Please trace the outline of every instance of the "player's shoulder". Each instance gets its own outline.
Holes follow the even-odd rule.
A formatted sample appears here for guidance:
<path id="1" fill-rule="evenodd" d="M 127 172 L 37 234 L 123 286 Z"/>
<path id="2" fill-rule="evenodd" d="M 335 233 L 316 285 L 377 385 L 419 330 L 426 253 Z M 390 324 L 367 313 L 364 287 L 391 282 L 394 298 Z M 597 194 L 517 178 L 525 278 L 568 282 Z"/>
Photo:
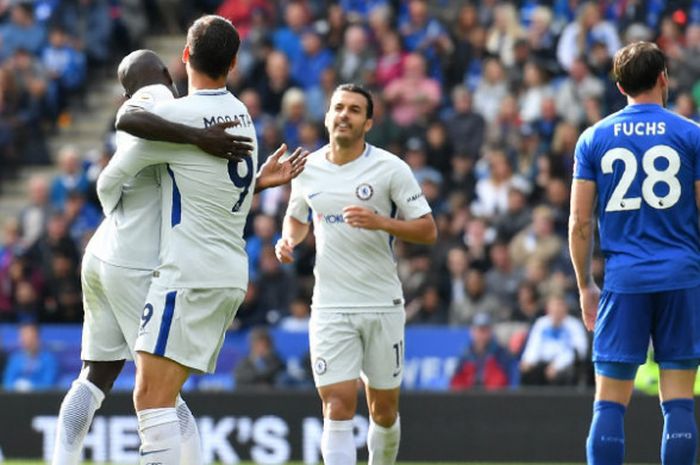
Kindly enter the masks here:
<path id="1" fill-rule="evenodd" d="M 367 143 L 367 148 L 364 155 L 374 164 L 382 165 L 387 169 L 398 170 L 408 168 L 407 163 L 397 155 L 387 150 Z"/>
<path id="2" fill-rule="evenodd" d="M 171 89 L 162 84 L 156 84 L 145 86 L 136 91 L 132 97 L 126 103 L 133 105 L 138 105 L 142 103 L 149 103 L 153 104 L 165 101 L 169 101 L 175 99 Z"/>

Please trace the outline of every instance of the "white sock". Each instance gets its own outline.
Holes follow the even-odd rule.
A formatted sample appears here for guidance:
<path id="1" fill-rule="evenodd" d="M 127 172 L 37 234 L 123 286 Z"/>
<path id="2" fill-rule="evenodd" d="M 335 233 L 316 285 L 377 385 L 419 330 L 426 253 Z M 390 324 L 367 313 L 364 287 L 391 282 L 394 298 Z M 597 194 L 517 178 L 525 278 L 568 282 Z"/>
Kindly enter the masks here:
<path id="1" fill-rule="evenodd" d="M 161 408 L 147 409 L 137 412 L 139 427 L 139 432 L 142 442 L 140 450 L 140 465 L 180 465 L 180 446 L 181 440 L 180 427 L 176 410 L 173 406 L 172 408 Z"/>
<path id="2" fill-rule="evenodd" d="M 176 412 L 178 417 L 181 435 L 181 454 L 180 461 L 181 465 L 203 465 L 203 459 L 201 450 L 200 437 L 196 421 L 191 411 L 183 399 L 178 395 L 176 402 Z"/>
<path id="3" fill-rule="evenodd" d="M 78 465 L 81 460 L 84 440 L 91 424 L 96 410 L 100 407 L 105 395 L 100 389 L 87 379 L 76 379 L 65 396 L 61 405 L 56 426 L 56 436 L 52 461 L 52 465 Z"/>
<path id="4" fill-rule="evenodd" d="M 336 421 L 336 420 L 324 419 L 323 431 L 321 441 L 321 450 L 325 465 L 355 465 L 357 461 L 355 444 L 353 430 L 353 420 Z"/>
<path id="5" fill-rule="evenodd" d="M 395 465 L 399 447 L 401 430 L 400 425 L 400 417 L 397 416 L 395 423 L 389 428 L 382 427 L 370 419 L 367 442 L 369 453 L 369 458 L 368 465 Z"/>

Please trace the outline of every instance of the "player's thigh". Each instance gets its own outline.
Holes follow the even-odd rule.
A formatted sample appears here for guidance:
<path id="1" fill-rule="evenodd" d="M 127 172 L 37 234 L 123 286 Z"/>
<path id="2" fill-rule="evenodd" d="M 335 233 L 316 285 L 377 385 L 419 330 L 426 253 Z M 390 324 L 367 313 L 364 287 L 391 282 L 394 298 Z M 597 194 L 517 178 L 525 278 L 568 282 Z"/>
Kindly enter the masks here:
<path id="1" fill-rule="evenodd" d="M 695 369 L 700 359 L 700 286 L 693 288 L 661 292 L 654 294 L 655 312 L 652 333 L 655 359 L 662 369 L 679 370 Z"/>
<path id="2" fill-rule="evenodd" d="M 596 386 L 595 399 L 598 401 L 606 401 L 619 403 L 624 405 L 628 405 L 633 391 L 634 379 L 623 379 L 615 378 L 599 374 L 596 374 Z"/>
<path id="3" fill-rule="evenodd" d="M 135 346 L 136 350 L 167 358 L 198 372 L 213 372 L 223 343 L 226 331 L 230 326 L 245 294 L 243 290 L 230 288 L 204 289 L 168 289 L 152 284 L 147 297 L 138 337 Z"/>
<path id="4" fill-rule="evenodd" d="M 113 361 L 131 358 L 130 346 L 123 332 L 113 306 L 108 296 L 108 289 L 124 276 L 112 276 L 121 270 L 111 266 L 90 254 L 85 254 L 82 265 L 81 274 L 81 280 L 83 292 L 84 320 L 82 338 L 81 359 L 95 361 Z M 136 309 L 137 316 L 140 310 Z"/>
<path id="5" fill-rule="evenodd" d="M 686 399 L 694 397 L 694 388 L 697 370 L 697 367 L 685 369 L 660 369 L 659 391 L 659 395 L 661 402 L 677 399 Z"/>
<path id="6" fill-rule="evenodd" d="M 143 352 L 137 352 L 137 371 L 134 395 L 135 406 L 137 411 L 153 408 L 165 408 L 174 406 L 179 392 L 190 373 L 189 368 L 170 359 Z"/>
<path id="7" fill-rule="evenodd" d="M 144 307 L 152 277 L 152 271 L 118 267 L 105 265 L 105 277 L 106 281 L 105 293 L 112 309 L 119 328 L 130 350 L 133 350 L 144 311 Z"/>
<path id="8" fill-rule="evenodd" d="M 651 294 L 642 293 L 636 294 L 625 294 L 603 291 L 600 300 L 598 314 L 595 326 L 593 342 L 593 362 L 620 362 L 640 365 L 646 361 L 652 327 L 653 305 Z"/>
<path id="9" fill-rule="evenodd" d="M 309 332 L 310 352 L 314 381 L 317 388 L 359 378 L 363 355 L 363 350 L 360 334 L 353 322 L 357 315 L 344 313 L 331 312 L 324 310 L 314 310 L 311 316 L 309 326 Z"/>
<path id="10" fill-rule="evenodd" d="M 366 385 L 374 389 L 383 390 L 391 390 L 399 387 L 402 381 L 404 360 L 404 340 L 405 312 L 364 314 L 364 323 L 362 327 L 364 347 L 364 357 L 362 371 L 363 379 Z"/>

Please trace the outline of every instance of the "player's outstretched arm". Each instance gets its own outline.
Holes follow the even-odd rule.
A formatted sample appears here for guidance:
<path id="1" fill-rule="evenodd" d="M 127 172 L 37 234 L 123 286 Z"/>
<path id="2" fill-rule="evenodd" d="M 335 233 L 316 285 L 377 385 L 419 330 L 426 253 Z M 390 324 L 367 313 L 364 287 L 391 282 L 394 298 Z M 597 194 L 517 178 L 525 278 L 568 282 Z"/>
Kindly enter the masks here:
<path id="1" fill-rule="evenodd" d="M 577 179 L 572 182 L 571 203 L 568 234 L 571 259 L 575 271 L 584 325 L 590 332 L 594 328 L 600 291 L 592 278 L 591 267 L 594 227 L 595 226 L 593 212 L 596 195 L 596 184 L 592 181 Z"/>
<path id="2" fill-rule="evenodd" d="M 343 208 L 343 217 L 345 222 L 351 226 L 354 227 L 372 230 L 382 230 L 402 240 L 413 243 L 424 244 L 433 244 L 437 239 L 437 228 L 434 221 L 433 215 L 429 213 L 415 219 L 409 220 L 398 219 L 382 216 L 367 208 L 355 205 L 351 205 Z"/>
<path id="3" fill-rule="evenodd" d="M 255 194 L 265 189 L 289 183 L 293 179 L 297 177 L 304 169 L 309 152 L 299 147 L 285 160 L 281 162 L 280 159 L 286 152 L 287 148 L 286 144 L 282 144 L 273 154 L 269 156 L 265 162 L 260 168 L 256 177 Z"/>
<path id="4" fill-rule="evenodd" d="M 276 258 L 282 263 L 292 263 L 294 260 L 293 252 L 296 245 L 303 241 L 309 230 L 309 224 L 300 221 L 289 215 L 286 215 L 283 222 L 282 234 L 281 238 L 277 241 L 275 248 Z"/>
<path id="5" fill-rule="evenodd" d="M 234 127 L 238 124 L 232 121 L 218 124 L 204 128 L 197 128 L 169 121 L 153 113 L 143 110 L 132 110 L 124 113 L 120 116 L 115 125 L 117 130 L 124 131 L 134 136 L 149 140 L 194 145 L 205 152 L 220 158 L 236 161 L 240 161 L 245 157 L 251 156 L 254 148 L 252 139 L 246 137 L 227 133 L 226 129 Z"/>

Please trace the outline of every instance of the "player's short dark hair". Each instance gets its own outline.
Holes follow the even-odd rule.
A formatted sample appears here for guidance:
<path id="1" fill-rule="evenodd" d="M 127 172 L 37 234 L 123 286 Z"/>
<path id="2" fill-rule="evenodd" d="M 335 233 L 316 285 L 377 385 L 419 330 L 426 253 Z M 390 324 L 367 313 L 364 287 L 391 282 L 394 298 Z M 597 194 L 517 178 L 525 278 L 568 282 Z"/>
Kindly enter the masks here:
<path id="1" fill-rule="evenodd" d="M 187 45 L 189 49 L 189 63 L 192 68 L 214 79 L 228 74 L 228 70 L 240 47 L 240 38 L 238 32 L 228 19 L 215 15 L 205 15 L 196 20 L 189 29 L 187 35 Z"/>
<path id="2" fill-rule="evenodd" d="M 338 86 L 335 90 L 335 92 L 342 91 L 351 92 L 360 94 L 366 98 L 367 104 L 366 115 L 367 119 L 371 119 L 373 116 L 373 111 L 374 107 L 373 100 L 371 93 L 366 89 L 358 84 L 346 83 Z"/>
<path id="3" fill-rule="evenodd" d="M 613 68 L 613 72 L 615 79 L 619 84 L 627 95 L 634 97 L 643 92 L 652 89 L 656 84 L 659 74 L 663 72 L 667 69 L 667 62 L 665 54 L 656 44 L 650 42 L 638 41 L 630 44 L 621 49 L 615 54 Z"/>

